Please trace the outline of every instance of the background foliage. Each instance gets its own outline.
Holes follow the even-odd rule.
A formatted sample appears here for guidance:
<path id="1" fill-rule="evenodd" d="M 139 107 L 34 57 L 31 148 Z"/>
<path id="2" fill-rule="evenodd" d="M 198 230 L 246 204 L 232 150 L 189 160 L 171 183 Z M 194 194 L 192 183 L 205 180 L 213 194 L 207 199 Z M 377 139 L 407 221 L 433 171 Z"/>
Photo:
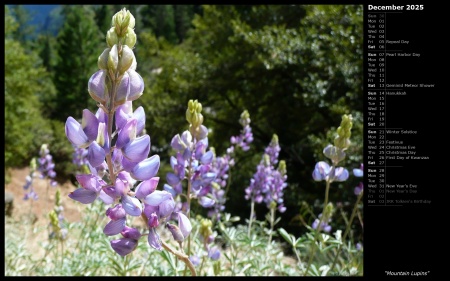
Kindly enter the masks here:
<path id="1" fill-rule="evenodd" d="M 80 116 L 82 108 L 97 109 L 87 93 L 87 81 L 97 68 L 96 60 L 106 46 L 104 39 L 112 15 L 124 6 L 136 17 L 137 43 L 134 50 L 138 63 L 137 69 L 145 81 L 145 90 L 135 107 L 142 105 L 146 113 L 146 129 L 152 140 L 152 154 L 160 154 L 162 163 L 160 175 L 164 183 L 169 159 L 171 138 L 188 127 L 184 116 L 188 99 L 198 99 L 204 107 L 205 125 L 210 129 L 209 142 L 220 156 L 230 144 L 230 136 L 240 133 L 239 116 L 244 109 L 249 110 L 255 139 L 249 153 L 240 154 L 234 170 L 226 210 L 242 217 L 248 217 L 249 204 L 244 198 L 244 191 L 274 132 L 278 135 L 281 148 L 280 159 L 286 160 L 288 175 L 288 186 L 285 192 L 286 213 L 282 214 L 280 225 L 290 232 L 300 234 L 302 220 L 310 225 L 314 218 L 304 214 L 303 202 L 307 202 L 316 214 L 321 208 L 319 198 L 324 197 L 322 185 L 313 181 L 311 174 L 316 162 L 324 159 L 322 149 L 333 140 L 332 131 L 339 125 L 341 114 L 350 114 L 354 117 L 351 146 L 344 164 L 350 169 L 359 167 L 362 160 L 362 105 L 363 13 L 362 6 L 354 5 L 113 5 L 78 6 L 66 5 L 50 16 L 63 20 L 56 35 L 43 29 L 37 38 L 26 36 L 32 26 L 27 21 L 26 10 L 16 6 L 14 13 L 5 5 L 5 169 L 27 165 L 42 143 L 48 143 L 55 157 L 56 171 L 61 180 L 73 179 L 70 162 L 72 150 L 64 134 L 64 123 L 68 116 Z M 330 200 L 344 203 L 354 198 L 351 182 L 344 185 L 335 185 Z M 259 219 L 265 214 L 265 206 L 258 206 Z M 337 220 L 331 223 L 335 226 L 345 223 Z"/>

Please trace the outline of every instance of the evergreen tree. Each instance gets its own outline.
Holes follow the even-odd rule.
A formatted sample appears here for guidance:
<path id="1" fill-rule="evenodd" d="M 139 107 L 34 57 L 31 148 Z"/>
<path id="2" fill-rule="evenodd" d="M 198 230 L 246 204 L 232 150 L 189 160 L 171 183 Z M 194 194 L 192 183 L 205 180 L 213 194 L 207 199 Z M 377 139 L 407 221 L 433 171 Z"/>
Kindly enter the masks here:
<path id="1" fill-rule="evenodd" d="M 113 8 L 116 6 L 108 5 L 99 5 L 95 10 L 95 20 L 100 31 L 106 33 L 111 27 L 111 20 L 113 16 L 118 10 L 117 11 Z"/>
<path id="2" fill-rule="evenodd" d="M 55 38 L 48 33 L 47 33 L 39 35 L 37 41 L 37 46 L 39 46 L 40 47 L 38 51 L 41 59 L 44 66 L 47 70 L 47 71 L 52 73 L 55 62 L 55 52 L 54 47 L 56 43 L 56 42 Z"/>
<path id="3" fill-rule="evenodd" d="M 11 11 L 10 9 L 11 14 L 14 18 L 18 25 L 18 27 L 15 31 L 13 35 L 15 40 L 16 40 L 23 44 L 29 44 L 33 38 L 34 40 L 35 34 L 36 26 L 29 24 L 29 19 L 31 18 L 32 14 L 21 5 L 11 5 Z"/>
<path id="4" fill-rule="evenodd" d="M 42 30 L 43 32 L 52 36 L 56 36 L 61 28 L 63 24 L 64 19 L 62 13 L 63 5 L 58 5 L 60 6 L 55 7 L 46 18 Z"/>
<path id="5" fill-rule="evenodd" d="M 24 165 L 28 164 L 33 154 L 30 152 L 38 151 L 43 142 L 47 142 L 51 133 L 51 128 L 47 122 L 43 117 L 40 100 L 55 92 L 51 79 L 43 66 L 36 52 L 30 49 L 20 41 L 14 39 L 14 35 L 20 26 L 14 19 L 10 13 L 8 7 L 5 7 L 5 130 L 4 134 L 5 138 L 5 168 Z"/>
<path id="6" fill-rule="evenodd" d="M 69 116 L 74 115 L 78 115 L 83 108 L 94 109 L 96 105 L 87 92 L 87 85 L 89 77 L 98 69 L 97 63 L 99 51 L 105 48 L 104 36 L 99 30 L 94 18 L 95 16 L 92 6 L 78 5 L 70 5 L 64 6 L 62 12 L 65 17 L 65 22 L 57 37 L 58 44 L 57 49 L 58 57 L 55 69 L 54 82 L 58 92 L 56 99 L 56 109 L 52 115 L 55 119 L 63 121 Z"/>
<path id="7" fill-rule="evenodd" d="M 179 42 L 175 28 L 176 24 L 175 25 L 174 5 L 149 5 L 142 8 L 141 11 L 143 28 L 148 28 L 154 33 L 157 38 L 161 37 L 166 39 L 169 42 L 174 44 Z"/>
<path id="8" fill-rule="evenodd" d="M 193 5 L 173 5 L 174 13 L 175 27 L 175 31 L 178 39 L 178 43 L 180 43 L 184 41 L 186 37 L 187 33 L 188 30 L 192 27 L 191 22 L 193 17 L 194 11 Z"/>

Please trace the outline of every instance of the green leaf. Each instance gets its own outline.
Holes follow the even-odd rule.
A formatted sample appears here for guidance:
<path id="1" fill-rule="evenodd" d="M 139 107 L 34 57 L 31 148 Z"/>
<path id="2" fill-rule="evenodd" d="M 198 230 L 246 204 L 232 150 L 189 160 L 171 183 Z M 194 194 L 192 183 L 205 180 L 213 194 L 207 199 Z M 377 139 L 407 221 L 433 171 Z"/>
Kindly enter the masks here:
<path id="1" fill-rule="evenodd" d="M 288 233 L 287 232 L 285 229 L 281 228 L 279 228 L 278 231 L 283 238 L 292 246 L 294 246 L 296 241 L 294 236 Z"/>
<path id="2" fill-rule="evenodd" d="M 175 262 L 173 258 L 172 254 L 171 254 L 168 252 L 164 250 L 160 252 L 160 254 L 169 264 L 174 272 L 176 272 L 176 267 Z"/>

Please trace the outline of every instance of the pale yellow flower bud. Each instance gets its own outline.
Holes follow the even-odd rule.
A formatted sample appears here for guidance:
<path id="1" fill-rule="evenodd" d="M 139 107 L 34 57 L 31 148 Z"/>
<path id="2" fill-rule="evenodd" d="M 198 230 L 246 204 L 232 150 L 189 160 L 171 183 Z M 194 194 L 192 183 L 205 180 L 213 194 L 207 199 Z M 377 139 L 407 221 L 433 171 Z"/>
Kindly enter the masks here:
<path id="1" fill-rule="evenodd" d="M 108 69 L 113 71 L 114 73 L 117 69 L 118 63 L 118 52 L 117 45 L 114 45 L 111 49 L 109 53 L 108 60 Z"/>
<path id="2" fill-rule="evenodd" d="M 108 48 L 103 51 L 103 53 L 99 56 L 98 61 L 98 65 L 99 69 L 106 70 L 108 69 L 108 60 L 109 56 L 110 48 Z"/>
<path id="3" fill-rule="evenodd" d="M 114 27 L 113 27 L 108 30 L 106 37 L 106 41 L 108 45 L 110 48 L 117 44 L 118 44 L 119 40 Z"/>
<path id="4" fill-rule="evenodd" d="M 129 46 L 127 47 L 133 48 L 135 46 L 136 42 L 136 35 L 134 31 L 134 30 L 129 27 L 128 26 L 128 30 L 123 42 L 123 44 Z"/>
<path id="5" fill-rule="evenodd" d="M 135 58 L 134 54 L 131 48 L 126 45 L 123 45 L 122 48 L 122 55 L 119 61 L 118 66 L 119 73 L 122 74 L 128 70 L 131 66 Z"/>

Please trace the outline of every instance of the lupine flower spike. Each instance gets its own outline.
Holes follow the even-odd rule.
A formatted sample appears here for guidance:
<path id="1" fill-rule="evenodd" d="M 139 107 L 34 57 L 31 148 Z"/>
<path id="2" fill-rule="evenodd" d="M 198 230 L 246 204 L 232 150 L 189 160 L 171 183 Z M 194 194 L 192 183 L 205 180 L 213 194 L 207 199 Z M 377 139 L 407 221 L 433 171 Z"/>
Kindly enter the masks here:
<path id="1" fill-rule="evenodd" d="M 136 35 L 134 31 L 135 17 L 124 8 L 113 16 L 112 25 L 106 35 L 107 48 L 103 50 L 98 59 L 98 71 L 91 76 L 87 83 L 88 94 L 97 102 L 98 109 L 94 111 L 87 109 L 82 110 L 81 123 L 72 117 L 68 117 L 65 126 L 66 136 L 77 151 L 76 164 L 87 166 L 87 172 L 75 174 L 80 187 L 69 194 L 70 198 L 84 204 L 89 204 L 98 200 L 109 206 L 105 213 L 109 220 L 103 228 L 104 234 L 108 236 L 120 235 L 121 237 L 110 241 L 111 248 L 119 255 L 126 256 L 136 249 L 140 239 L 145 236 L 150 247 L 160 251 L 169 246 L 159 237 L 158 231 L 164 231 L 167 224 L 175 239 L 179 243 L 188 237 L 192 228 L 189 219 L 182 213 L 175 210 L 175 202 L 170 192 L 156 190 L 159 180 L 157 176 L 160 165 L 160 159 L 158 155 L 149 156 L 151 144 L 150 136 L 146 134 L 144 109 L 140 106 L 133 111 L 133 101 L 137 100 L 144 92 L 144 81 L 137 71 L 137 64 L 133 49 L 136 42 Z M 191 132 L 199 141 L 206 136 L 207 130 L 201 124 L 201 104 L 192 104 L 189 110 L 193 110 L 189 117 L 192 123 Z M 127 226 L 127 216 L 143 217 L 148 228 L 148 234 L 142 234 L 138 229 Z M 190 147 L 189 151 L 197 155 L 202 155 L 203 146 L 199 148 Z M 212 176 L 203 172 L 199 174 L 207 181 Z M 173 218 L 178 219 L 178 226 L 168 222 Z M 208 163 L 208 157 L 204 156 L 201 162 Z M 188 265 L 193 269 L 191 262 L 186 258 Z M 180 230 L 175 234 L 174 229 Z"/>

